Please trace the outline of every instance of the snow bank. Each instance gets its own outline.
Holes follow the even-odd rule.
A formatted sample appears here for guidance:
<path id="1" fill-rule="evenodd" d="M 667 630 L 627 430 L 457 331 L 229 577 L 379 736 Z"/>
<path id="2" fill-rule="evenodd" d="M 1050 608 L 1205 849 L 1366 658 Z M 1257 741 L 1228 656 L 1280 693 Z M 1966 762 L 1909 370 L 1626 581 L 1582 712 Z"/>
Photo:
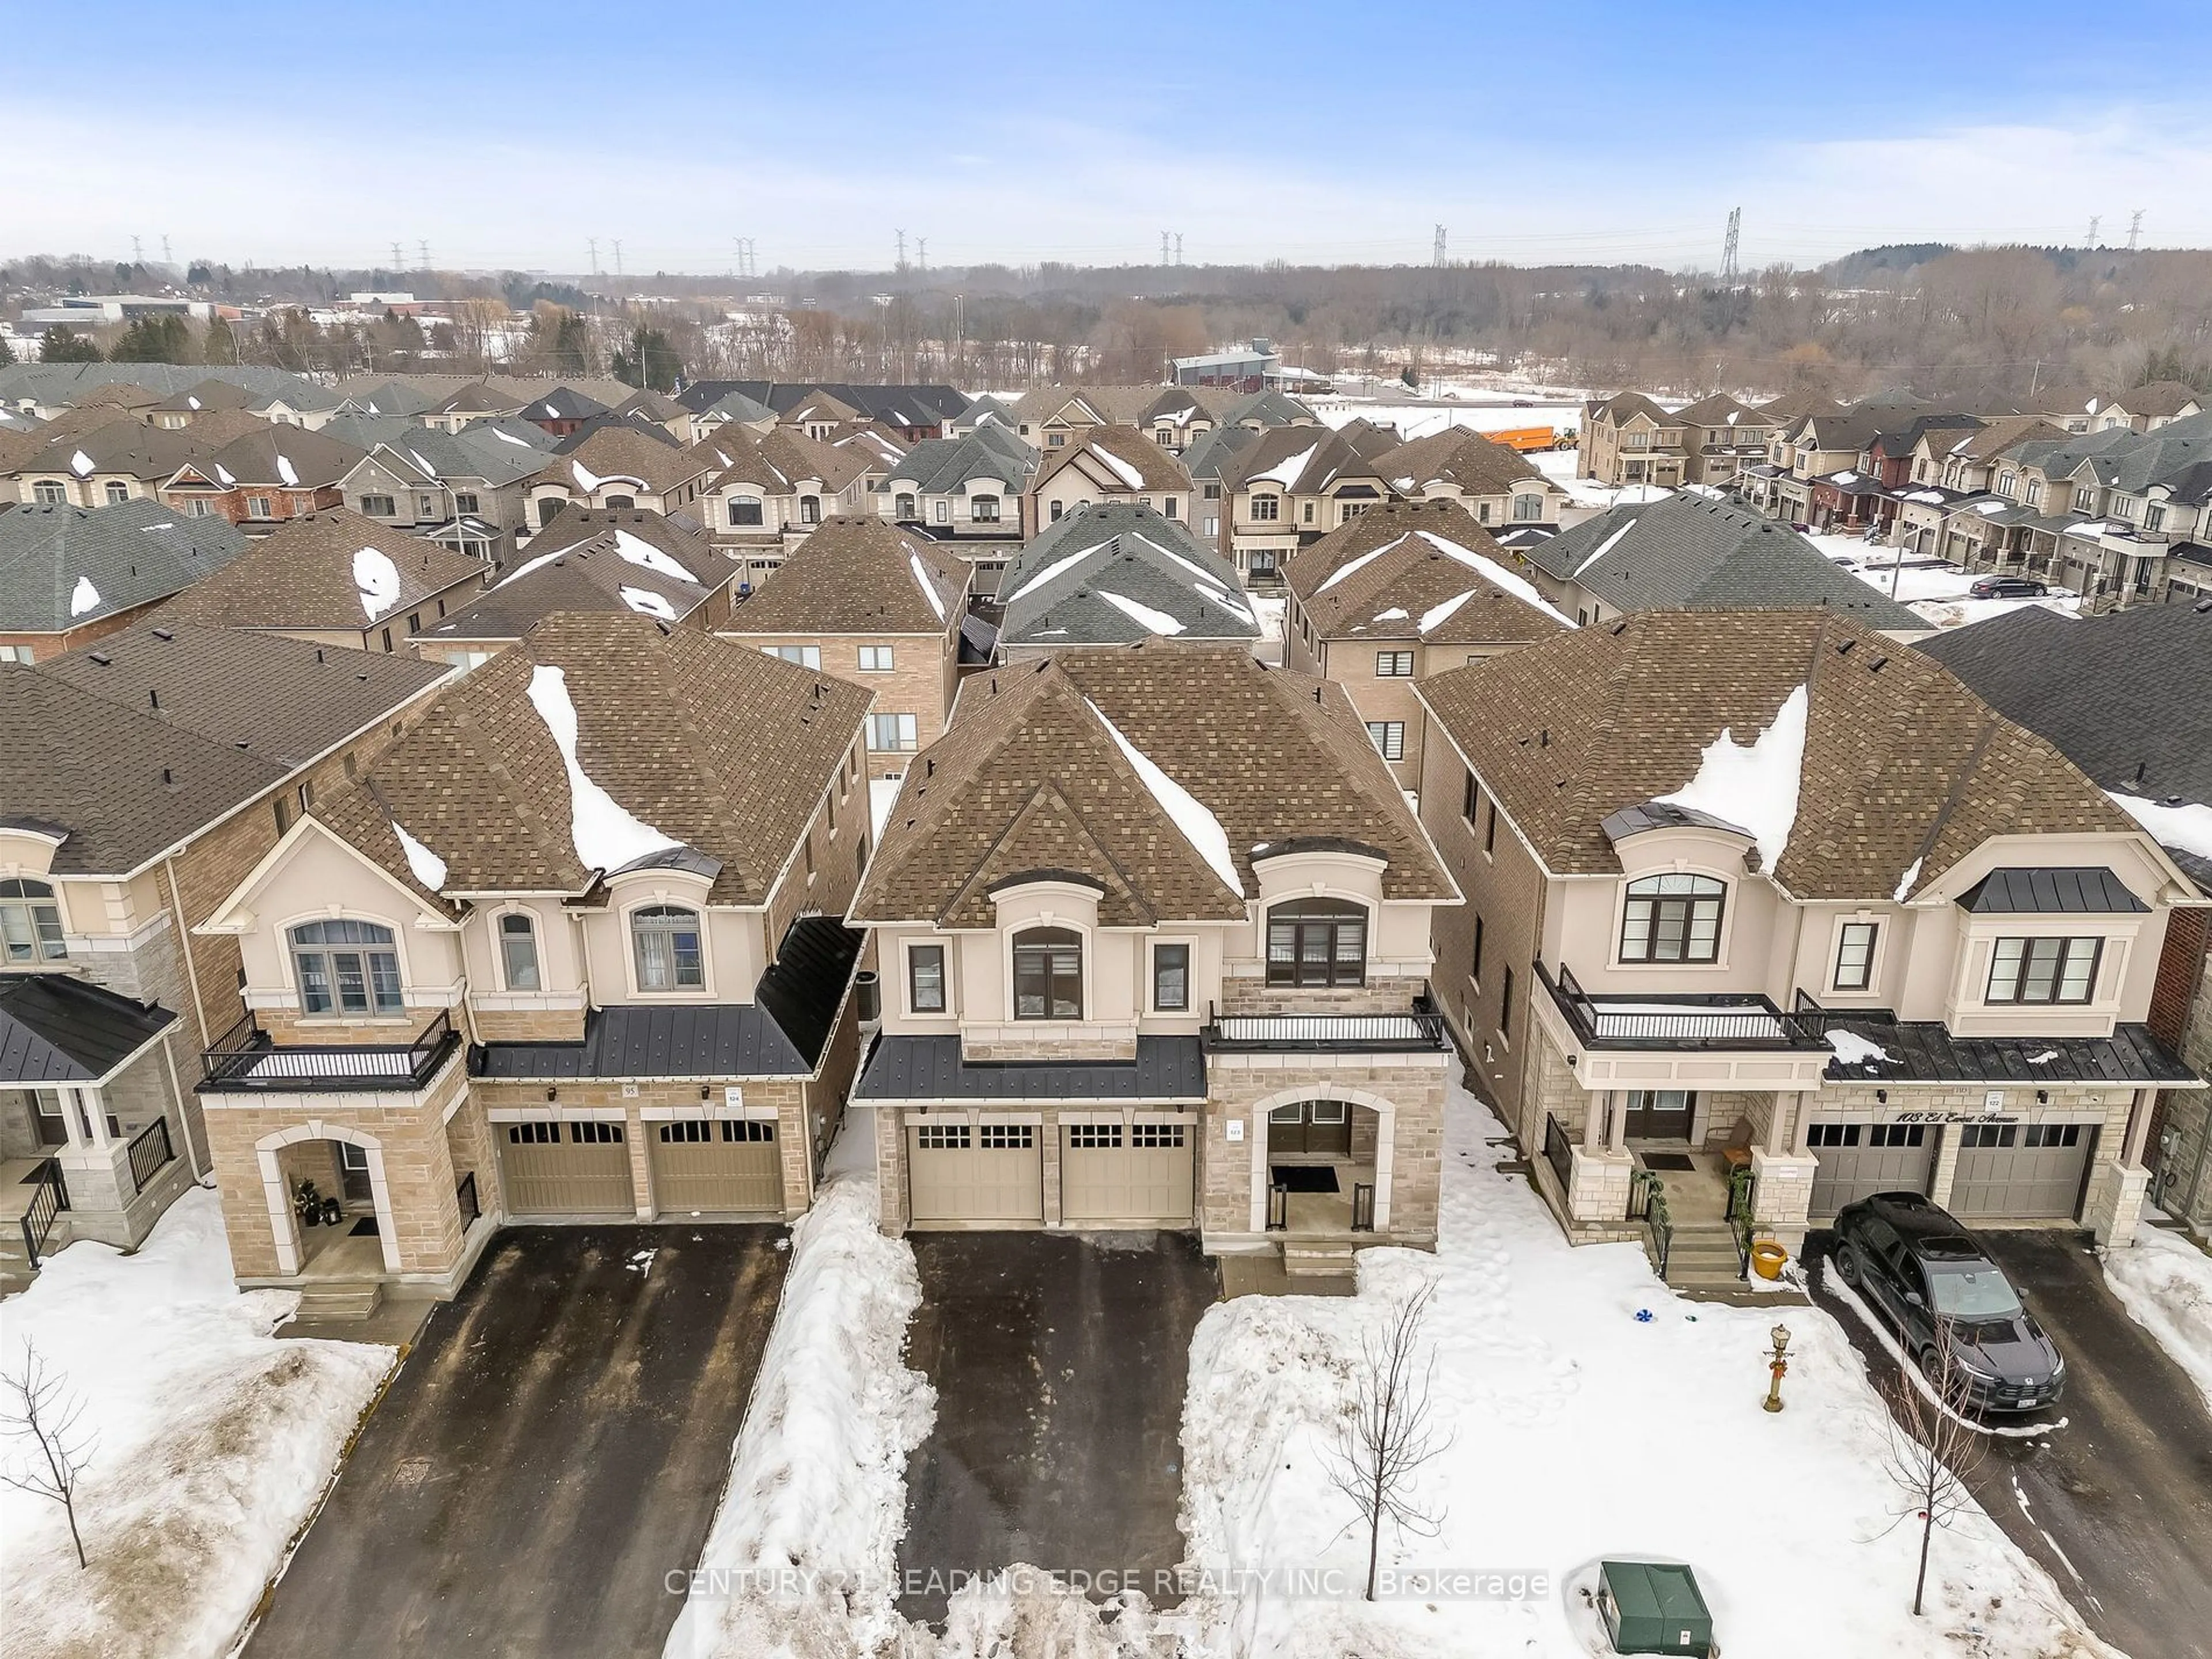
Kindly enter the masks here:
<path id="1" fill-rule="evenodd" d="M 757 1659 L 874 1653 L 903 1628 L 892 1607 L 896 1547 L 904 1530 L 906 1462 L 934 1419 L 934 1391 L 902 1361 L 908 1322 L 921 1296 L 911 1248 L 877 1231 L 877 1194 L 872 1169 L 836 1170 L 872 1151 L 872 1113 L 858 1111 L 848 1122 L 814 1208 L 793 1228 L 793 1251 L 781 1304 L 734 1449 L 732 1474 L 686 1601 L 665 1646 L 665 1659 Z M 761 1569 L 791 1576 L 769 1589 L 737 1575 Z"/>
<path id="2" fill-rule="evenodd" d="M 1903 1499 L 1882 1471 L 1887 1413 L 1842 1326 L 1814 1307 L 1741 1309 L 1686 1302 L 1656 1281 L 1637 1245 L 1570 1246 L 1526 1180 L 1498 1173 L 1497 1120 L 1456 1085 L 1448 1104 L 1438 1252 L 1362 1251 L 1357 1298 L 1243 1297 L 1210 1310 L 1194 1342 L 1182 1437 L 1187 1566 L 1216 1574 L 1295 1565 L 1340 1569 L 1357 1584 L 1366 1565 L 1364 1528 L 1322 1472 L 1330 1425 L 1348 1407 L 1358 1344 L 1392 1300 L 1421 1284 L 1437 1286 L 1424 1332 L 1436 1355 L 1433 1409 L 1451 1444 L 1419 1478 L 1420 1497 L 1445 1512 L 1434 1540 L 1383 1534 L 1382 1563 L 1530 1572 L 1548 1581 L 1524 1600 L 1294 1599 L 1277 1589 L 1186 1604 L 1217 1652 L 1257 1659 L 1584 1654 L 1566 1582 L 1600 1557 L 1658 1555 L 1693 1564 L 1728 1653 L 1812 1659 L 2066 1658 L 2109 1653 L 2081 1626 L 2053 1583 L 1978 1510 L 1934 1540 L 1927 1617 L 1910 1613 L 1917 1539 L 1906 1526 L 1885 1532 Z M 1761 1412 L 1767 1332 L 1779 1319 L 1793 1333 L 1784 1413 Z"/>
<path id="3" fill-rule="evenodd" d="M 2148 1225 L 2139 1228 L 2133 1246 L 2100 1251 L 2107 1282 L 2134 1320 L 2142 1324 L 2212 1402 L 2212 1259 L 2181 1236 Z"/>
<path id="4" fill-rule="evenodd" d="M 0 1489 L 0 1601 L 9 1659 L 131 1656 L 131 1659 L 213 1659 L 228 1653 L 294 1534 L 320 1497 L 347 1439 L 395 1358 L 391 1347 L 346 1342 L 273 1340 L 270 1331 L 297 1306 L 294 1292 L 235 1291 L 216 1193 L 194 1187 L 176 1202 L 136 1255 L 82 1241 L 52 1258 L 27 1291 L 0 1306 L 0 1361 L 15 1370 L 27 1341 L 85 1398 L 85 1424 L 97 1437 L 78 1506 L 90 1567 L 79 1571 L 58 1505 Z"/>
<path id="5" fill-rule="evenodd" d="M 398 603 L 401 593 L 401 579 L 392 559 L 380 550 L 365 545 L 354 552 L 351 561 L 352 577 L 367 618 L 372 623 Z"/>
<path id="6" fill-rule="evenodd" d="M 1231 891 L 1243 897 L 1243 890 L 1225 830 L 1213 813 L 1130 741 L 1094 702 L 1086 699 L 1087 704 L 1131 763 L 1158 803 Z"/>
<path id="7" fill-rule="evenodd" d="M 1808 688 L 1801 684 L 1786 697 L 1772 720 L 1748 746 L 1736 744 L 1729 727 L 1703 750 L 1699 770 L 1683 788 L 1656 800 L 1709 814 L 1751 834 L 1759 848 L 1764 871 L 1771 875 L 1782 860 L 1798 810 L 1809 704 Z"/>
<path id="8" fill-rule="evenodd" d="M 534 667 L 528 696 L 562 754 L 570 787 L 571 839 L 580 861 L 587 867 L 611 872 L 642 857 L 683 845 L 635 817 L 586 775 L 578 758 L 579 720 L 561 668 L 540 665 Z"/>

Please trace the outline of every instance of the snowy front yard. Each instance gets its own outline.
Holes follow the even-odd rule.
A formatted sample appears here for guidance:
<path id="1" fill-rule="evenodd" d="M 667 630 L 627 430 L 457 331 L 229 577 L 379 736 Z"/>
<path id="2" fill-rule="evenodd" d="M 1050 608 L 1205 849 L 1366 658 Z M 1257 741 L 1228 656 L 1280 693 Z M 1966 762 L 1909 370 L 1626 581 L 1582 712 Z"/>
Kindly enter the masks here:
<path id="1" fill-rule="evenodd" d="M 1968 592 L 1972 583 L 1990 572 L 1969 573 L 1949 564 L 1932 565 L 1907 554 L 1903 568 L 1897 568 L 1899 549 L 1867 543 L 1858 536 L 1817 532 L 1806 538 L 1827 556 L 1886 597 L 1893 597 L 1940 630 L 1987 620 L 2027 606 L 2039 606 L 2069 616 L 2080 614 L 2080 595 L 2056 587 L 2045 598 L 1976 599 Z"/>
<path id="2" fill-rule="evenodd" d="M 297 1303 L 290 1291 L 236 1291 L 215 1193 L 194 1187 L 173 1206 L 137 1255 L 79 1242 L 50 1260 L 29 1291 L 0 1306 L 0 1365 L 19 1373 L 26 1342 L 85 1400 L 83 1426 L 97 1437 L 77 1502 L 90 1566 L 78 1570 L 60 1506 L 8 1488 L 0 1492 L 0 1589 L 5 1594 L 4 1650 L 10 1659 L 104 1656 L 124 1659 L 212 1659 L 228 1651 L 292 1537 L 328 1482 L 345 1442 L 394 1359 L 390 1347 L 315 1340 L 276 1340 L 270 1333 Z M 10 1468 L 33 1448 L 14 1440 L 0 1446 Z"/>
<path id="3" fill-rule="evenodd" d="M 2106 1281 L 2128 1312 L 2204 1393 L 2208 1406 L 2212 1407 L 2212 1257 L 2179 1235 L 2148 1225 L 2138 1230 L 2133 1247 L 2100 1252 Z"/>
<path id="4" fill-rule="evenodd" d="M 1246 1656 L 1583 1655 L 1595 1629 L 1576 1592 L 1605 1556 L 1685 1560 L 1696 1566 L 1725 1651 L 1742 1655 L 2048 1659 L 2105 1654 L 2046 1577 L 1977 1511 L 1936 1538 L 1925 1619 L 1910 1614 L 1917 1534 L 1892 1522 L 1903 1500 L 1884 1471 L 1886 1413 L 1844 1331 L 1826 1313 L 1804 1307 L 1739 1309 L 1683 1302 L 1656 1281 L 1637 1246 L 1569 1247 L 1526 1182 L 1498 1175 L 1497 1121 L 1464 1091 L 1455 1091 L 1448 1124 L 1441 1247 L 1437 1256 L 1380 1249 L 1361 1255 L 1361 1295 L 1351 1300 L 1243 1298 L 1214 1309 L 1196 1338 L 1185 1425 L 1185 1522 L 1192 1565 L 1214 1573 L 1316 1565 L 1364 1573 L 1364 1528 L 1323 1472 L 1330 1416 L 1345 1409 L 1360 1340 L 1398 1296 L 1434 1282 L 1426 1330 L 1436 1346 L 1435 1413 L 1452 1444 L 1423 1474 L 1425 1498 L 1445 1511 L 1439 1537 L 1384 1540 L 1384 1565 L 1543 1576 L 1526 1599 L 1297 1600 L 1250 1585 L 1234 1604 L 1202 1609 L 1213 1651 Z M 1784 1413 L 1762 1413 L 1768 1332 L 1779 1318 L 1793 1333 Z"/>

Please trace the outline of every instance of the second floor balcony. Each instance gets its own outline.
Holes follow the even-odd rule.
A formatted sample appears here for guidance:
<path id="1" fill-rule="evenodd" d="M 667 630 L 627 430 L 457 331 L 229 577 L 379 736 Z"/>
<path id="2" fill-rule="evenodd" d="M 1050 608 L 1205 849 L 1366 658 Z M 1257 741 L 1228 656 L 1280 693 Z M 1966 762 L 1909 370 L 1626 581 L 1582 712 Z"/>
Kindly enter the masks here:
<path id="1" fill-rule="evenodd" d="M 1407 1011 L 1379 1013 L 1222 1014 L 1211 1010 L 1200 1037 L 1207 1052 L 1323 1052 L 1360 1053 L 1441 1051 L 1451 1047 L 1443 1018 L 1424 1000 L 1416 1000 Z"/>
<path id="2" fill-rule="evenodd" d="M 462 1042 L 447 1011 L 441 1010 L 423 1030 L 405 1044 L 313 1043 L 276 1042 L 250 1012 L 203 1054 L 202 1077 L 197 1089 L 202 1093 L 416 1091 L 428 1085 Z"/>
<path id="3" fill-rule="evenodd" d="M 1769 999 L 1758 994 L 1592 994 L 1583 990 L 1571 970 L 1561 965 L 1555 975 L 1540 962 L 1534 970 L 1553 1005 L 1581 1048 L 1610 1049 L 1827 1051 L 1822 1036 L 1803 1016 L 1782 1011 Z"/>

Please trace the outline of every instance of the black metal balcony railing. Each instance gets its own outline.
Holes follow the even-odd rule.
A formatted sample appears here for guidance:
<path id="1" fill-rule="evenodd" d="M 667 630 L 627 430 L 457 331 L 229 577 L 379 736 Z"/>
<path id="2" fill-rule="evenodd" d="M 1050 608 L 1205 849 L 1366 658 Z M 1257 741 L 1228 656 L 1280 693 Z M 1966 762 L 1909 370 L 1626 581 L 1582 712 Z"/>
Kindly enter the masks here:
<path id="1" fill-rule="evenodd" d="M 1562 966 L 1556 979 L 1540 961 L 1535 964 L 1536 975 L 1581 1042 L 1588 1048 L 1660 1049 L 1742 1049 L 1824 1050 L 1826 1045 L 1810 1024 L 1777 1007 L 1768 998 L 1755 994 L 1689 994 L 1626 997 L 1593 996 L 1583 990 L 1570 970 Z"/>
<path id="2" fill-rule="evenodd" d="M 1212 1050 L 1292 1052 L 1308 1050 L 1376 1052 L 1441 1050 L 1450 1046 L 1442 1016 L 1419 1002 L 1407 1012 L 1382 1014 L 1273 1015 L 1223 1015 L 1209 1005 L 1208 1019 L 1200 1034 L 1206 1048 Z"/>
<path id="3" fill-rule="evenodd" d="M 364 1090 L 410 1091 L 424 1087 L 461 1041 L 448 1012 L 443 1010 L 408 1044 L 275 1044 L 250 1013 L 203 1054 L 202 1091 L 356 1091 Z"/>
<path id="4" fill-rule="evenodd" d="M 1571 1194 L 1572 1188 L 1572 1151 L 1569 1137 L 1555 1116 L 1546 1115 L 1543 1155 L 1557 1179 L 1563 1196 Z"/>
<path id="5" fill-rule="evenodd" d="M 462 1176 L 457 1183 L 456 1193 L 458 1208 L 464 1232 L 482 1213 L 476 1171 L 471 1170 Z"/>
<path id="6" fill-rule="evenodd" d="M 127 1150 L 134 1194 L 143 1192 L 153 1178 L 175 1158 L 167 1118 L 155 1118 L 132 1139 Z"/>

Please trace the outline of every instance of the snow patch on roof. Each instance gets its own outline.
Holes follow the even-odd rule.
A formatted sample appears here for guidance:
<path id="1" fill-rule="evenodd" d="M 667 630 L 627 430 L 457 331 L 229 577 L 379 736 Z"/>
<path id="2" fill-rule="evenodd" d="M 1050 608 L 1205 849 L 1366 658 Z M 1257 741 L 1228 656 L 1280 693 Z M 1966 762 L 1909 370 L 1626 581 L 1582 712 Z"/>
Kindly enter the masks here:
<path id="1" fill-rule="evenodd" d="M 1274 483 L 1287 488 L 1295 483 L 1319 447 L 1316 443 L 1248 480 L 1248 484 L 1266 482 Z"/>
<path id="2" fill-rule="evenodd" d="M 1473 569 L 1501 589 L 1567 626 L 1575 626 L 1573 622 L 1543 596 L 1532 582 L 1480 553 L 1425 530 L 1417 533 L 1437 550 Z"/>
<path id="3" fill-rule="evenodd" d="M 1159 805 L 1225 885 L 1240 897 L 1245 896 L 1225 830 L 1213 813 L 1128 740 L 1092 700 L 1085 701 L 1127 759 Z"/>
<path id="4" fill-rule="evenodd" d="M 587 492 L 597 489 L 604 480 L 584 465 L 581 462 L 572 458 L 570 465 L 572 474 L 578 484 Z"/>
<path id="5" fill-rule="evenodd" d="M 517 447 L 533 447 L 526 440 L 501 429 L 495 426 L 488 428 L 493 437 Z"/>
<path id="6" fill-rule="evenodd" d="M 570 788 L 571 839 L 579 859 L 586 866 L 602 871 L 618 869 L 639 859 L 683 845 L 635 817 L 586 775 L 578 758 L 579 718 L 565 683 L 565 671 L 540 664 L 534 667 L 527 695 L 562 754 Z"/>
<path id="7" fill-rule="evenodd" d="M 1616 544 L 1635 526 L 1636 516 L 1632 514 L 1576 567 L 1573 576 L 1578 578 Z"/>
<path id="8" fill-rule="evenodd" d="M 1468 590 L 1427 610 L 1419 619 L 1418 626 L 1420 633 L 1425 635 L 1449 618 L 1472 598 L 1476 590 Z"/>
<path id="9" fill-rule="evenodd" d="M 1090 453 L 1107 465 L 1125 487 L 1133 489 L 1143 489 L 1144 480 L 1141 472 L 1129 463 L 1105 450 L 1094 442 L 1085 446 Z"/>
<path id="10" fill-rule="evenodd" d="M 72 471 L 80 477 L 88 476 L 94 469 L 94 463 L 81 448 L 73 453 L 70 464 Z"/>
<path id="11" fill-rule="evenodd" d="M 419 883 L 433 892 L 441 892 L 447 878 L 448 871 L 447 862 L 414 836 L 395 818 L 391 821 L 411 873 Z"/>
<path id="12" fill-rule="evenodd" d="M 1316 590 L 1316 593 L 1323 592 L 1346 579 L 1404 541 L 1406 538 L 1401 536 L 1382 546 L 1346 562 L 1331 574 Z"/>
<path id="13" fill-rule="evenodd" d="M 1062 574 L 1091 554 L 1108 545 L 1108 542 L 1101 542 L 1062 556 L 1040 570 L 1007 597 L 1008 602 L 1017 599 Z"/>
<path id="14" fill-rule="evenodd" d="M 2163 846 L 2177 848 L 2203 858 L 2212 859 L 2212 804 L 2160 803 L 2143 798 L 2110 791 L 2110 798 Z"/>
<path id="15" fill-rule="evenodd" d="M 946 609 L 927 568 L 917 553 L 909 545 L 907 550 L 909 569 L 917 585 L 941 623 L 947 619 Z"/>
<path id="16" fill-rule="evenodd" d="M 296 470 L 289 459 L 279 452 L 276 457 L 276 465 L 280 482 L 289 487 L 297 487 L 300 482 Z"/>
<path id="17" fill-rule="evenodd" d="M 218 462 L 214 468 L 221 483 L 227 487 L 235 486 L 237 480 L 232 473 Z"/>
<path id="18" fill-rule="evenodd" d="M 1923 858 L 1916 857 L 1903 874 L 1893 894 L 1893 901 L 1900 903 L 1905 902 L 1917 882 L 1923 863 Z"/>
<path id="19" fill-rule="evenodd" d="M 617 551 L 626 561 L 664 575 L 696 584 L 698 580 L 690 571 L 665 552 L 629 531 L 617 528 L 615 533 Z"/>
<path id="20" fill-rule="evenodd" d="M 390 556 L 379 549 L 365 546 L 354 552 L 351 562 L 352 574 L 367 617 L 373 622 L 399 602 L 402 585 L 398 569 Z"/>
<path id="21" fill-rule="evenodd" d="M 1892 1060 L 1893 1057 L 1881 1046 L 1861 1036 L 1846 1029 L 1838 1028 L 1825 1031 L 1822 1037 L 1843 1064 L 1871 1066 Z"/>
<path id="22" fill-rule="evenodd" d="M 618 588 L 619 596 L 629 608 L 634 611 L 672 622 L 677 620 L 678 613 L 672 603 L 658 592 L 624 585 Z"/>
<path id="23" fill-rule="evenodd" d="M 1372 620 L 1378 622 L 1408 619 L 1409 616 L 1408 611 L 1402 607 L 1392 607 L 1376 614 Z"/>
<path id="24" fill-rule="evenodd" d="M 902 786 L 903 777 L 872 778 L 868 785 L 872 836 L 879 842 L 885 823 L 889 818 Z"/>
<path id="25" fill-rule="evenodd" d="M 1771 875 L 1784 855 L 1798 811 L 1809 705 L 1808 690 L 1802 684 L 1785 699 L 1769 726 L 1747 746 L 1734 742 L 1731 728 L 1723 727 L 1714 742 L 1704 750 L 1698 771 L 1681 789 L 1656 799 L 1709 814 L 1749 833 L 1759 848 L 1764 871 Z"/>
<path id="26" fill-rule="evenodd" d="M 72 590 L 70 601 L 70 614 L 73 619 L 99 608 L 102 602 L 100 594 L 88 575 L 79 574 Z"/>
<path id="27" fill-rule="evenodd" d="M 1179 635 L 1185 631 L 1185 624 L 1170 615 L 1144 605 L 1124 595 L 1103 589 L 1097 590 L 1097 596 L 1135 621 L 1152 634 L 1168 635 Z"/>

